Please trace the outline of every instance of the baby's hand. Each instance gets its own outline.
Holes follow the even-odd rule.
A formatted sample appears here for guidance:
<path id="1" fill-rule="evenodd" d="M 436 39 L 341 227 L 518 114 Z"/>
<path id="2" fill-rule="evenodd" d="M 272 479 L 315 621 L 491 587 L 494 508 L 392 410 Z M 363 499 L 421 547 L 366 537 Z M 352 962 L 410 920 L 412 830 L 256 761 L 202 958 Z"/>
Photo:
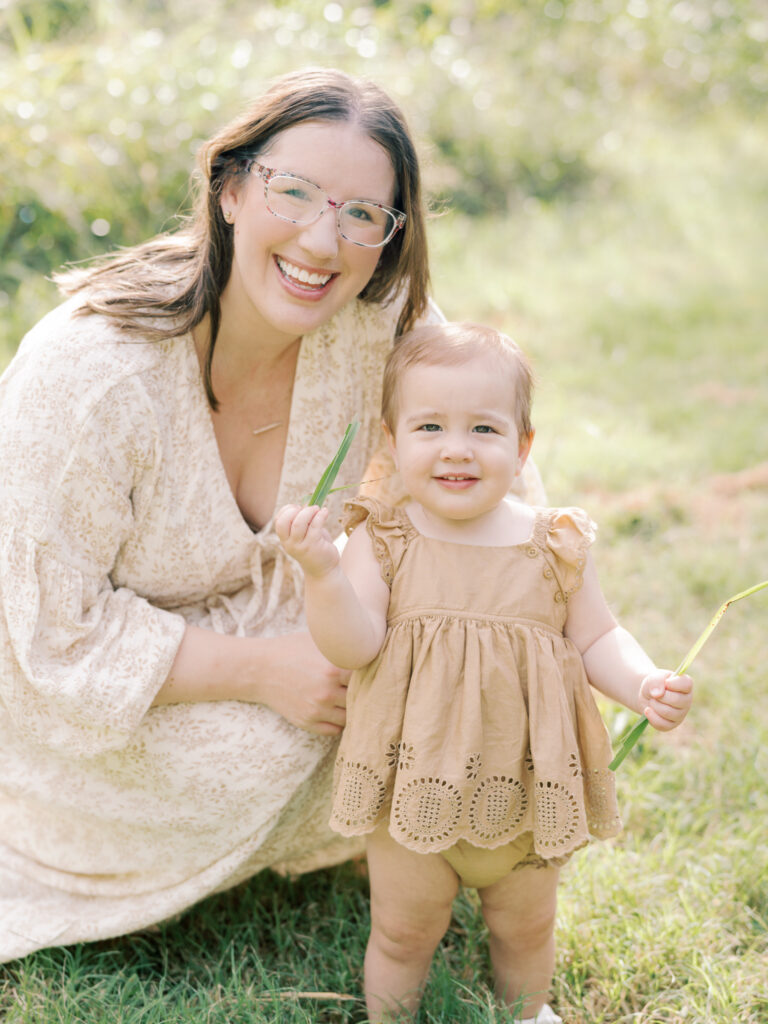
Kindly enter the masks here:
<path id="1" fill-rule="evenodd" d="M 688 675 L 678 676 L 668 670 L 657 670 L 645 677 L 640 688 L 640 700 L 643 706 L 643 713 L 653 727 L 661 731 L 669 731 L 681 723 L 690 709 L 692 702 L 693 681 Z"/>
<path id="2" fill-rule="evenodd" d="M 323 576 L 335 567 L 340 561 L 340 555 L 329 533 L 324 527 L 328 514 L 328 509 L 309 506 L 287 505 L 281 509 L 276 518 L 275 529 L 285 551 L 299 562 L 305 573 L 310 576 Z"/>

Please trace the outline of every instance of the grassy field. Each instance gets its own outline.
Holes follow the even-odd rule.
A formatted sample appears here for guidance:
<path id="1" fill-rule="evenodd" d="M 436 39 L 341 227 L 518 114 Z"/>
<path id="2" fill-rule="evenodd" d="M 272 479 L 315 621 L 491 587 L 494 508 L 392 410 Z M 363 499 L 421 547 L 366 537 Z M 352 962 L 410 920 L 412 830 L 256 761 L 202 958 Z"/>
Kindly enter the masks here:
<path id="1" fill-rule="evenodd" d="M 511 332 L 534 357 L 539 378 L 534 449 L 553 504 L 583 504 L 601 525 L 596 556 L 612 607 L 661 664 L 675 666 L 725 598 L 768 576 L 768 345 L 766 137 L 724 117 L 704 126 L 643 120 L 627 126 L 622 145 L 606 153 L 618 181 L 614 191 L 560 208 L 530 201 L 507 219 L 471 220 L 448 214 L 432 224 L 435 294 L 449 317 L 491 320 Z M 768 1019 L 768 719 L 765 712 L 768 598 L 762 593 L 731 608 L 694 665 L 698 701 L 685 727 L 664 738 L 649 730 L 617 774 L 625 834 L 578 854 L 563 873 L 553 1002 L 568 1024 L 764 1024 Z M 0 1018 L 8 1024 L 236 1024 L 240 1022 L 361 1022 L 366 1018 L 359 996 L 367 923 L 366 882 L 351 866 L 288 881 L 268 873 L 208 902 L 160 930 L 109 942 L 43 952 L 0 969 Z M 483 930 L 472 894 L 462 894 L 434 967 L 420 1020 L 471 1024 L 508 1019 L 493 1003 Z M 616 736 L 628 725 L 626 714 L 606 704 L 605 715 Z"/>

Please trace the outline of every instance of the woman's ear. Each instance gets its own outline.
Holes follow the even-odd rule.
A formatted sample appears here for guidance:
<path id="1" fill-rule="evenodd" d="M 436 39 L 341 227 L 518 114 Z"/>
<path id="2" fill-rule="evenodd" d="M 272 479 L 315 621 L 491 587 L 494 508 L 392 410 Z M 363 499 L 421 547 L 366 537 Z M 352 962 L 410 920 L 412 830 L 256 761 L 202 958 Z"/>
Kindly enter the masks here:
<path id="1" fill-rule="evenodd" d="M 229 225 L 234 222 L 241 200 L 241 186 L 236 186 L 235 181 L 232 179 L 223 186 L 221 191 L 219 200 L 223 218 Z"/>

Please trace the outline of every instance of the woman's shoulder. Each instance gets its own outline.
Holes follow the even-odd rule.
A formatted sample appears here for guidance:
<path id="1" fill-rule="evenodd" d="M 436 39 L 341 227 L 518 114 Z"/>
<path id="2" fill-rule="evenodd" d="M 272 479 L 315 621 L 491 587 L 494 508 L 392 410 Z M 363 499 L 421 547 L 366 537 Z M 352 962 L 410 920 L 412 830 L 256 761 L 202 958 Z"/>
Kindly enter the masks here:
<path id="1" fill-rule="evenodd" d="M 118 323 L 98 314 L 78 315 L 78 301 L 70 299 L 46 315 L 25 337 L 0 380 L 0 415 L 6 432 L 22 430 L 70 438 L 73 444 L 82 430 L 99 429 L 97 421 L 108 420 L 118 432 L 130 434 L 136 444 L 141 436 L 151 448 L 151 424 L 165 416 L 183 380 L 187 356 L 184 338 L 158 341 L 121 329 Z"/>
<path id="2" fill-rule="evenodd" d="M 59 389 L 76 388 L 82 405 L 98 399 L 122 381 L 134 376 L 153 373 L 183 343 L 184 339 L 157 340 L 122 327 L 117 320 L 94 313 L 80 314 L 81 303 L 74 296 L 49 312 L 24 336 L 2 379 L 6 385 L 16 378 L 20 381 L 34 381 L 35 388 L 44 392 L 54 392 Z"/>
<path id="3" fill-rule="evenodd" d="M 369 345 L 380 344 L 390 348 L 394 341 L 397 324 L 403 304 L 400 296 L 396 295 L 385 301 L 373 303 L 357 298 L 346 305 L 328 322 L 327 329 L 331 334 L 336 335 L 338 340 L 359 346 L 361 341 Z"/>
<path id="4" fill-rule="evenodd" d="M 106 357 L 127 364 L 144 365 L 155 361 L 164 344 L 148 334 L 125 328 L 118 319 L 93 312 L 84 312 L 82 300 L 77 296 L 73 296 L 52 309 L 35 324 L 22 339 L 17 354 L 24 356 L 34 353 L 41 358 L 45 356 L 65 356 L 75 351 L 80 355 L 96 349 Z"/>
<path id="5" fill-rule="evenodd" d="M 371 388 L 379 391 L 383 364 L 396 340 L 398 323 L 407 297 L 403 289 L 392 293 L 381 302 L 369 302 L 358 297 L 348 303 L 314 333 L 309 347 L 326 366 L 331 365 L 343 376 L 356 378 L 362 385 L 367 381 Z M 443 317 L 436 305 L 430 301 L 422 319 L 439 322 Z"/>

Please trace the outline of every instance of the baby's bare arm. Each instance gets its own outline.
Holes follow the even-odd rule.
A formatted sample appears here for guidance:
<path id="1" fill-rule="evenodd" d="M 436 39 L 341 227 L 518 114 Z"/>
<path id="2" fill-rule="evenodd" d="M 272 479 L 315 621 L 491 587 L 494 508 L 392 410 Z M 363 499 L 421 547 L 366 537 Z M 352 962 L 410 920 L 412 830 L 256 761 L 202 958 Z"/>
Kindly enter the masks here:
<path id="1" fill-rule="evenodd" d="M 590 683 L 606 696 L 647 717 L 652 726 L 664 731 L 674 728 L 685 718 L 691 705 L 693 683 L 689 676 L 676 676 L 669 670 L 659 669 L 634 637 L 618 624 L 608 608 L 600 587 L 593 561 L 589 556 L 585 571 L 582 587 L 569 598 L 568 611 L 565 633 L 576 645 L 581 653 Z"/>
<path id="2" fill-rule="evenodd" d="M 277 517 L 276 530 L 285 550 L 301 564 L 305 574 L 305 595 L 307 622 L 314 641 L 328 660 L 341 667 L 352 669 L 368 664 L 380 650 L 385 635 L 389 590 L 381 577 L 371 543 L 364 529 L 355 530 L 347 544 L 342 565 L 339 553 L 325 527 L 327 511 L 311 507 L 286 506 Z"/>

